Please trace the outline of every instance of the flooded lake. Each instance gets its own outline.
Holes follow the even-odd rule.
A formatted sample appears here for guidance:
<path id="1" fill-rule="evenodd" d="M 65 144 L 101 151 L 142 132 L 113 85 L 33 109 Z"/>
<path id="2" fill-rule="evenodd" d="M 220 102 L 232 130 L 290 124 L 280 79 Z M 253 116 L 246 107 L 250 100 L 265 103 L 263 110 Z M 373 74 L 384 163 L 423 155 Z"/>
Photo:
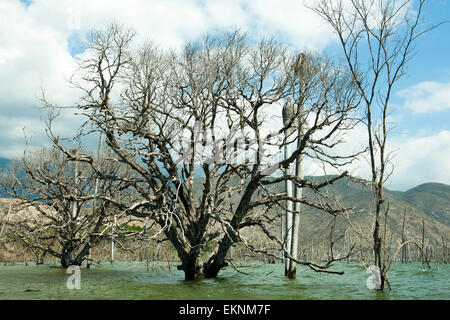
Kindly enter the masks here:
<path id="1" fill-rule="evenodd" d="M 170 272 L 165 264 L 138 262 L 106 262 L 99 266 L 93 266 L 89 269 L 82 267 L 80 271 L 80 289 L 68 289 L 67 282 L 70 276 L 64 269 L 43 265 L 17 263 L 13 265 L 0 264 L 0 300 L 13 299 L 60 299 L 64 300 L 77 299 L 118 299 L 122 300 L 141 299 L 193 299 L 197 300 L 220 299 L 278 300 L 289 299 L 385 299 L 389 300 L 422 299 L 450 299 L 450 265 L 435 263 L 433 272 L 423 271 L 422 263 L 394 264 L 390 270 L 389 277 L 392 287 L 392 292 L 387 289 L 383 292 L 368 289 L 366 282 L 370 274 L 356 263 L 337 263 L 333 270 L 343 270 L 345 275 L 319 274 L 305 267 L 297 267 L 297 280 L 289 280 L 284 277 L 284 267 L 283 263 L 267 264 L 252 262 L 238 262 L 239 270 L 248 274 L 237 273 L 232 267 L 224 268 L 216 279 L 204 279 L 196 281 L 184 281 L 184 274 L 172 266 Z"/>

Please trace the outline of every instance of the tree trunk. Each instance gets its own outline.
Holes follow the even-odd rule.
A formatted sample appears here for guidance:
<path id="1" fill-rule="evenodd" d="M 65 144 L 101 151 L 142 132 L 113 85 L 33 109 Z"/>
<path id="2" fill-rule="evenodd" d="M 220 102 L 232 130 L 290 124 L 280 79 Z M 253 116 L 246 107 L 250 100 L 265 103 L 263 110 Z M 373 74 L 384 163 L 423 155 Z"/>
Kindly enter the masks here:
<path id="1" fill-rule="evenodd" d="M 203 275 L 207 278 L 212 278 L 216 277 L 220 270 L 228 265 L 228 264 L 225 260 L 227 254 L 230 247 L 239 240 L 235 235 L 235 231 L 239 229 L 239 225 L 245 215 L 248 211 L 250 201 L 254 193 L 258 186 L 258 182 L 260 178 L 258 178 L 248 184 L 236 210 L 233 218 L 230 224 L 230 228 L 226 234 L 221 239 L 218 244 L 217 250 L 207 261 L 203 266 Z"/>
<path id="2" fill-rule="evenodd" d="M 405 235 L 405 229 L 406 215 L 406 211 L 405 209 L 404 214 L 402 228 L 402 243 L 404 243 L 407 241 Z M 404 245 L 402 248 L 401 262 L 403 263 L 407 263 L 407 245 Z"/>
<path id="3" fill-rule="evenodd" d="M 91 251 L 89 248 L 88 258 L 86 267 L 88 268 L 86 269 L 90 269 L 91 263 Z"/>
<path id="4" fill-rule="evenodd" d="M 68 268 L 69 266 L 74 264 L 73 253 L 73 249 L 69 246 L 64 246 L 63 249 L 63 251 L 61 255 L 61 266 L 64 268 Z"/>
<path id="5" fill-rule="evenodd" d="M 301 53 L 298 58 L 298 63 L 301 63 L 296 67 L 299 68 L 300 84 L 300 94 L 298 103 L 297 122 L 297 148 L 300 150 L 303 136 L 303 125 L 304 101 L 305 83 L 306 61 L 305 55 Z M 299 231 L 300 219 L 301 203 L 295 201 L 292 222 L 292 235 L 290 252 L 292 257 L 296 259 L 298 258 L 298 251 Z M 303 157 L 301 153 L 299 153 L 296 159 L 295 172 L 296 178 L 303 179 Z M 292 279 L 296 279 L 296 262 L 290 259 L 287 275 L 288 278 Z M 296 186 L 294 188 L 294 199 L 301 199 L 303 189 Z"/>
<path id="6" fill-rule="evenodd" d="M 112 238 L 110 246 L 110 262 L 113 263 L 114 261 L 115 243 L 115 238 L 114 234 L 117 221 L 116 220 L 116 215 L 114 215 L 114 226 L 113 224 L 111 231 L 112 229 Z"/>
<path id="7" fill-rule="evenodd" d="M 376 288 L 379 290 L 383 290 L 384 288 L 385 276 L 383 270 L 383 262 L 381 257 L 382 241 L 381 237 L 379 234 L 380 229 L 379 218 L 381 209 L 381 205 L 380 201 L 377 201 L 376 210 L 376 215 L 374 233 L 373 232 L 374 244 L 375 266 L 377 266 L 380 273 L 380 283 L 379 287 Z M 382 196 L 379 196 L 378 199 L 382 199 Z"/>
<path id="8" fill-rule="evenodd" d="M 288 200 L 287 199 L 286 203 L 285 224 L 285 237 L 284 241 L 286 248 L 287 252 L 291 253 L 291 247 L 292 223 L 293 225 L 292 217 L 293 205 L 292 201 Z M 292 197 L 293 195 L 292 184 L 291 180 L 285 179 L 285 190 L 288 197 Z M 290 259 L 286 256 L 285 265 L 285 276 L 287 276 L 289 271 L 290 263 Z M 287 144 L 285 146 L 285 154 L 284 156 L 286 160 L 289 156 L 289 148 Z M 290 165 L 285 170 L 285 175 L 291 175 Z M 286 134 L 286 141 L 287 139 L 289 134 Z"/>
<path id="9" fill-rule="evenodd" d="M 443 236 L 441 236 L 442 240 L 443 254 L 442 259 L 443 263 L 447 264 L 447 251 L 446 244 L 445 240 Z"/>
<path id="10" fill-rule="evenodd" d="M 40 251 L 36 252 L 36 257 L 35 262 L 36 260 L 36 265 L 40 265 L 44 264 L 44 260 L 47 253 L 47 252 L 43 251 L 45 252 L 38 252 Z"/>
<path id="11" fill-rule="evenodd" d="M 220 270 L 224 267 L 228 265 L 228 264 L 225 260 L 226 255 L 228 251 L 232 244 L 229 238 L 226 236 L 222 238 L 219 244 L 217 253 L 210 257 L 203 267 L 203 273 L 205 278 L 213 278 L 217 276 Z"/>
<path id="12" fill-rule="evenodd" d="M 192 249 L 187 253 L 182 254 L 180 258 L 181 258 L 182 265 L 177 266 L 177 269 L 184 271 L 185 275 L 185 280 L 195 280 L 199 278 L 203 277 L 203 273 L 201 272 L 202 264 L 200 258 L 200 252 L 198 248 L 194 248 L 196 249 Z"/>
<path id="13" fill-rule="evenodd" d="M 298 201 L 294 205 L 295 209 L 294 209 L 292 225 L 292 234 L 290 250 L 292 257 L 298 259 L 298 249 L 299 233 L 300 217 L 301 205 Z M 296 262 L 290 259 L 289 268 L 287 273 L 287 277 L 291 279 L 296 279 Z M 302 168 L 302 157 L 300 154 L 296 162 L 296 177 L 300 179 L 304 178 L 303 177 Z M 301 199 L 302 195 L 302 189 L 295 187 L 294 196 L 297 199 Z M 301 135 L 299 133 L 299 140 Z M 301 130 L 299 127 L 299 131 Z"/>
<path id="14" fill-rule="evenodd" d="M 91 246 L 88 244 L 90 243 L 86 243 L 82 250 L 80 251 L 76 257 L 72 262 L 73 265 L 81 265 L 84 260 L 84 259 L 86 256 L 90 256 L 90 252 Z M 87 267 L 89 268 L 89 263 Z"/>
<path id="15" fill-rule="evenodd" d="M 183 270 L 185 274 L 185 280 L 189 281 L 191 280 L 195 280 L 202 277 L 203 275 L 201 271 L 201 261 L 197 258 L 189 258 L 187 261 L 183 262 L 183 264 L 177 267 L 179 270 Z"/>

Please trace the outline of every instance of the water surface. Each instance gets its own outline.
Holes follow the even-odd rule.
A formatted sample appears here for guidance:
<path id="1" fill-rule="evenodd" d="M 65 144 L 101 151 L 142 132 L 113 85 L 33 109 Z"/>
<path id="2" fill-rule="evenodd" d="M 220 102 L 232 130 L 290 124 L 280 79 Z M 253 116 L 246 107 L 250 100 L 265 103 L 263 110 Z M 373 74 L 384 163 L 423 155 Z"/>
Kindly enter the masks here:
<path id="1" fill-rule="evenodd" d="M 0 265 L 0 299 L 118 299 L 122 300 L 141 299 L 198 299 L 202 300 L 215 299 L 254 299 L 258 300 L 305 299 L 430 299 L 450 299 L 450 265 L 434 264 L 434 272 L 424 272 L 421 263 L 396 264 L 392 266 L 389 276 L 393 291 L 378 292 L 367 288 L 366 281 L 370 274 L 356 263 L 340 263 L 335 265 L 334 270 L 343 270 L 346 274 L 340 275 L 317 273 L 304 267 L 298 267 L 296 281 L 284 278 L 284 267 L 283 263 L 267 264 L 252 262 L 238 263 L 239 269 L 249 275 L 236 272 L 232 267 L 227 267 L 214 279 L 204 279 L 196 281 L 184 281 L 184 275 L 174 267 L 169 271 L 166 264 L 160 263 L 116 262 L 112 264 L 108 262 L 90 269 L 81 268 L 81 289 L 68 289 L 66 283 L 70 275 L 63 269 L 45 265 L 38 266 L 31 264 Z"/>

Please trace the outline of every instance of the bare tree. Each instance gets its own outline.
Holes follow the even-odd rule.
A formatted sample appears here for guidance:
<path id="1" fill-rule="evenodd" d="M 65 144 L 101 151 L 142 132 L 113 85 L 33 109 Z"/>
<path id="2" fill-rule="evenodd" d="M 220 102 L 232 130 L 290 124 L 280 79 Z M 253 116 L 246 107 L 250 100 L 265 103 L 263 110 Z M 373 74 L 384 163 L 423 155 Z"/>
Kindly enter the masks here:
<path id="1" fill-rule="evenodd" d="M 44 149 L 30 153 L 26 151 L 21 159 L 16 160 L 12 166 L 2 174 L 0 185 L 2 194 L 12 198 L 11 214 L 2 227 L 7 229 L 4 236 L 10 241 L 18 241 L 24 244 L 27 248 L 49 254 L 60 259 L 61 265 L 65 268 L 71 265 L 79 265 L 86 259 L 90 249 L 99 243 L 101 239 L 109 238 L 108 224 L 115 209 L 105 201 L 109 198 L 120 198 L 121 188 L 127 185 L 120 181 L 106 177 L 112 177 L 117 175 L 120 170 L 125 171 L 127 169 L 117 165 L 100 163 L 88 152 L 81 149 L 73 149 L 65 154 L 56 148 Z M 96 185 L 95 181 L 99 176 L 103 178 Z"/>
<path id="2" fill-rule="evenodd" d="M 263 40 L 252 47 L 239 31 L 228 33 L 222 37 L 205 36 L 202 41 L 187 44 L 181 52 L 161 52 L 151 44 L 146 44 L 133 51 L 131 45 L 134 33 L 128 29 L 113 24 L 107 29 L 93 32 L 87 45 L 89 58 L 80 62 L 80 70 L 71 81 L 84 92 L 82 102 L 75 107 L 88 119 L 87 128 L 105 133 L 106 143 L 114 152 L 116 160 L 126 164 L 133 173 L 132 194 L 137 196 L 126 201 L 116 200 L 114 204 L 130 216 L 146 217 L 160 226 L 160 241 L 170 240 L 177 252 L 182 264 L 177 268 L 184 271 L 187 281 L 201 276 L 214 277 L 228 264 L 226 256 L 233 244 L 240 242 L 253 251 L 273 255 L 273 248 L 257 248 L 246 240 L 241 230 L 256 226 L 275 244 L 282 247 L 288 258 L 318 271 L 325 271 L 326 267 L 299 260 L 286 251 L 286 244 L 269 229 L 286 209 L 282 202 L 288 200 L 317 208 L 336 215 L 347 209 L 336 204 L 325 202 L 320 190 L 348 174 L 339 168 L 353 159 L 354 155 L 336 155 L 331 151 L 340 142 L 342 131 L 349 130 L 356 124 L 352 116 L 359 102 L 355 84 L 340 67 L 333 65 L 329 59 L 310 54 L 304 56 L 309 62 L 301 80 L 295 70 L 297 56 L 273 40 Z M 279 175 L 281 169 L 294 162 L 301 155 L 335 168 L 339 173 L 316 184 L 288 173 L 285 177 Z M 317 201 L 291 196 L 275 190 L 287 178 L 296 188 L 313 190 Z M 293 118 L 273 128 L 274 117 L 280 118 L 282 104 L 289 97 L 296 106 Z M 302 120 L 302 135 L 285 134 L 294 124 L 297 118 Z M 295 142 L 296 146 L 286 159 L 280 159 L 278 150 Z M 297 106 L 308 103 L 304 110 Z M 56 107 L 46 102 L 46 107 Z"/>
<path id="3" fill-rule="evenodd" d="M 380 221 L 384 211 L 388 210 L 383 193 L 384 184 L 391 174 L 393 169 L 391 161 L 392 155 L 387 149 L 387 143 L 390 130 L 388 123 L 391 96 L 395 85 L 405 73 L 406 67 L 414 53 L 414 45 L 417 39 L 429 29 L 424 29 L 421 18 L 425 0 L 416 1 L 410 0 L 362 0 L 336 1 L 316 0 L 310 7 L 325 20 L 333 29 L 338 37 L 347 66 L 360 92 L 365 108 L 364 118 L 368 136 L 369 156 L 371 172 L 371 183 L 374 194 L 375 217 L 372 242 L 374 253 L 374 264 L 379 268 L 381 275 L 381 284 L 379 289 L 384 290 L 387 271 L 386 262 L 382 254 L 383 240 Z"/>

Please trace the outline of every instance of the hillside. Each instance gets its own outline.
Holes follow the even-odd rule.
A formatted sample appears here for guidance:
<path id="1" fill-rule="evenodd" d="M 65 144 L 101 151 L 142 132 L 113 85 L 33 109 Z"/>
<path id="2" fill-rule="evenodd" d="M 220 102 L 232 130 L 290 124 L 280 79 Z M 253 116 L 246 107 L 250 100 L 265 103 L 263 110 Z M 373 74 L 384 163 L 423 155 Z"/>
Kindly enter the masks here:
<path id="1" fill-rule="evenodd" d="M 406 240 L 413 240 L 420 243 L 422 238 L 422 221 L 425 221 L 425 246 L 434 248 L 435 252 L 439 253 L 442 249 L 442 239 L 450 239 L 450 191 L 450 185 L 430 183 L 416 187 L 406 192 L 385 190 L 385 203 L 390 205 L 387 219 L 388 241 L 394 249 L 401 239 L 404 213 L 406 214 L 405 229 Z M 371 232 L 374 222 L 374 200 L 371 188 L 355 182 L 345 179 L 337 182 L 325 192 L 334 199 L 338 199 L 343 206 L 354 208 L 358 212 L 350 216 L 353 227 L 369 238 L 371 238 Z M 329 214 L 303 205 L 300 222 L 301 226 L 300 246 L 307 250 L 313 245 L 317 248 L 316 251 L 320 250 L 320 246 L 326 247 L 333 217 Z M 343 242 L 352 241 L 359 237 L 343 218 L 337 218 L 335 235 L 345 235 Z M 274 187 L 277 191 L 282 192 L 284 185 L 280 184 Z M 278 224 L 273 226 L 273 231 L 277 233 L 281 226 Z M 306 197 L 312 199 L 312 192 L 306 192 Z M 313 180 L 322 180 L 322 177 L 308 177 Z"/>
<path id="2" fill-rule="evenodd" d="M 385 203 L 390 205 L 387 219 L 388 241 L 395 248 L 401 239 L 404 213 L 406 215 L 405 228 L 405 235 L 407 240 L 413 240 L 420 243 L 422 238 L 422 222 L 425 221 L 425 246 L 436 248 L 439 253 L 442 249 L 442 239 L 450 239 L 450 226 L 449 222 L 450 216 L 450 185 L 430 183 L 416 187 L 407 192 L 393 191 L 385 189 Z M 357 213 L 350 216 L 353 228 L 341 217 L 337 219 L 335 235 L 345 235 L 344 241 L 340 242 L 353 241 L 358 237 L 352 228 L 356 229 L 371 240 L 372 234 L 371 230 L 374 223 L 374 203 L 373 194 L 370 187 L 354 182 L 349 179 L 342 179 L 323 192 L 328 194 L 331 199 L 337 199 L 343 206 L 354 208 Z M 326 247 L 333 217 L 329 214 L 307 206 L 303 206 L 300 221 L 301 226 L 300 241 L 300 247 L 307 251 L 313 244 L 316 248 L 322 246 Z M 269 188 L 276 192 L 283 192 L 285 183 L 280 183 Z M 279 221 L 271 226 L 272 232 L 280 234 L 281 230 Z M 196 191 L 200 193 L 202 188 L 202 179 L 197 179 L 196 184 Z M 304 192 L 304 197 L 314 200 L 312 191 Z M 325 177 L 306 177 L 310 180 L 321 181 Z M 232 202 L 236 203 L 239 198 L 235 194 L 232 198 Z M 275 214 L 279 208 L 275 208 L 271 210 Z M 253 237 L 258 238 L 256 232 Z"/>
<path id="3" fill-rule="evenodd" d="M 450 185 L 448 185 L 437 183 L 426 183 L 409 190 L 402 195 L 403 199 L 410 204 L 420 209 L 434 219 L 450 227 Z"/>
<path id="4" fill-rule="evenodd" d="M 11 162 L 11 160 L 4 158 L 0 157 L 0 171 L 7 167 Z"/>
<path id="5" fill-rule="evenodd" d="M 400 240 L 402 229 L 404 213 L 406 215 L 406 235 L 408 239 L 421 239 L 422 225 L 422 221 L 425 221 L 425 237 L 429 244 L 436 246 L 440 244 L 443 238 L 450 239 L 450 186 L 443 184 L 428 183 L 414 188 L 406 192 L 392 191 L 385 189 L 385 194 L 386 204 L 389 204 L 388 223 L 388 228 L 393 234 L 396 239 Z M 364 210 L 356 219 L 361 225 L 372 226 L 374 219 L 374 204 L 372 193 L 369 188 L 352 183 L 348 184 L 340 181 L 334 188 L 341 197 L 343 202 L 349 206 L 353 206 L 357 209 Z"/>

